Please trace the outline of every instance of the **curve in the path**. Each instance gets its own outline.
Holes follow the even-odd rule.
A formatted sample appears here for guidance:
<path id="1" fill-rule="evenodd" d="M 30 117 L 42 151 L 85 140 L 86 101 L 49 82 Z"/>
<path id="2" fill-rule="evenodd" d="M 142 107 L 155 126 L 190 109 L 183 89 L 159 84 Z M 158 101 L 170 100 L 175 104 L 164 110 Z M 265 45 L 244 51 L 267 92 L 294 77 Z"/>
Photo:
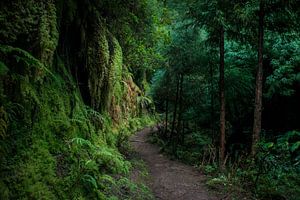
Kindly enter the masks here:
<path id="1" fill-rule="evenodd" d="M 159 147 L 155 145 L 151 144 L 147 142 L 148 136 L 153 130 L 150 128 L 146 128 L 131 137 L 130 141 L 134 149 L 145 162 L 148 166 L 151 180 L 149 186 L 152 190 L 156 198 L 162 200 L 214 200 L 218 199 L 212 194 L 205 188 L 204 181 L 205 177 L 192 167 L 179 162 L 170 160 L 159 152 Z"/>

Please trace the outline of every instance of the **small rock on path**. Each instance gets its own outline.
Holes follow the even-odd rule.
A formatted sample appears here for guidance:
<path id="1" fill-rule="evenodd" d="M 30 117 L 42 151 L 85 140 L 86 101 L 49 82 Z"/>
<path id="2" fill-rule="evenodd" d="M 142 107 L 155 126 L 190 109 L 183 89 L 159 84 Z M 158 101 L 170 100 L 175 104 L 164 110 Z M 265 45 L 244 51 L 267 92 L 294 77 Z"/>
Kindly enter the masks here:
<path id="1" fill-rule="evenodd" d="M 149 186 L 152 190 L 156 198 L 160 200 L 217 200 L 218 198 L 207 190 L 204 183 L 205 179 L 204 175 L 203 175 L 193 167 L 186 165 L 177 161 L 173 161 L 163 155 L 159 151 L 159 147 L 155 145 L 151 144 L 147 142 L 148 136 L 153 130 L 150 128 L 145 128 L 134 135 L 130 139 L 131 144 L 136 152 L 145 162 L 149 169 L 150 177 Z"/>

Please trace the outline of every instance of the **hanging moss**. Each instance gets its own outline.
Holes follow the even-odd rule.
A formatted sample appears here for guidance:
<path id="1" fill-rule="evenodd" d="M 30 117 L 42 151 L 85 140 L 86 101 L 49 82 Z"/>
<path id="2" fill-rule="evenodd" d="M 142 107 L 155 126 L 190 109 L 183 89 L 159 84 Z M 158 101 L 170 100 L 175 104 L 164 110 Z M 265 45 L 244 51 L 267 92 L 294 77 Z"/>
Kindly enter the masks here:
<path id="1" fill-rule="evenodd" d="M 53 55 L 57 45 L 58 37 L 58 33 L 56 25 L 56 10 L 54 0 L 44 0 L 40 1 L 28 0 L 19 0 L 15 1 L 4 1 L 0 3 L 1 7 L 0 10 L 0 23 L 1 27 L 0 34 L 0 40 L 1 44 L 14 45 L 15 47 L 19 47 L 26 50 L 30 52 L 41 60 L 43 64 L 51 65 Z"/>
<path id="2" fill-rule="evenodd" d="M 110 34 L 109 33 L 110 39 L 111 50 L 110 65 L 111 65 L 110 76 L 107 89 L 110 90 L 107 103 L 107 107 L 111 116 L 115 122 L 118 122 L 122 116 L 121 115 L 121 111 L 120 106 L 122 98 L 123 92 L 124 94 L 123 86 L 122 82 L 123 56 L 122 50 L 117 39 Z"/>
<path id="3" fill-rule="evenodd" d="M 110 106 L 113 105 L 119 105 L 123 94 L 122 81 L 122 67 L 123 63 L 122 56 L 122 50 L 117 39 L 110 34 L 110 41 L 109 39 L 111 47 L 110 54 L 111 52 L 110 60 L 110 71 L 108 85 L 107 90 L 108 88 L 108 95 L 109 94 L 106 107 L 110 110 Z M 112 96 L 114 99 L 114 104 L 112 104 Z"/>
<path id="4" fill-rule="evenodd" d="M 51 1 L 47 1 L 41 2 L 42 9 L 39 24 L 39 33 L 40 49 L 39 53 L 40 53 L 39 57 L 41 61 L 45 64 L 49 66 L 52 64 L 54 52 L 57 46 L 58 40 L 58 34 L 56 22 L 57 21 L 56 16 L 56 8 L 53 0 Z"/>
<path id="5" fill-rule="evenodd" d="M 93 31 L 88 42 L 87 47 L 87 65 L 86 67 L 89 73 L 88 81 L 91 99 L 91 104 L 93 108 L 100 111 L 104 111 L 105 99 L 105 94 L 102 94 L 103 89 L 108 82 L 109 74 L 109 48 L 107 39 L 106 30 L 100 19 L 93 25 Z"/>
<path id="6" fill-rule="evenodd" d="M 1 15 L 0 20 L 1 28 L 0 35 L 1 35 L 0 39 L 2 44 L 10 44 L 17 43 L 21 47 L 26 47 L 33 48 L 33 43 L 37 36 L 38 31 L 39 15 L 41 11 L 38 2 L 36 5 L 34 0 L 26 0 L 24 1 L 20 0 L 15 1 L 1 1 L 0 6 L 1 4 L 0 15 Z M 15 19 L 13 23 L 11 23 L 11 19 Z"/>
<path id="7" fill-rule="evenodd" d="M 88 43 L 87 64 L 86 68 L 88 69 L 89 73 L 89 87 L 91 98 L 91 104 L 93 108 L 102 112 L 109 111 L 112 103 L 112 97 L 115 104 L 119 104 L 121 100 L 123 94 L 122 85 L 122 50 L 117 40 L 106 28 L 99 18 L 99 22 L 94 25 L 94 31 L 91 38 Z"/>
<path id="8" fill-rule="evenodd" d="M 123 100 L 124 102 L 122 105 L 122 112 L 126 114 L 127 116 L 128 117 L 133 116 L 137 116 L 138 113 L 137 98 L 141 95 L 141 91 L 137 85 L 136 85 L 132 79 L 133 78 L 129 76 L 128 78 L 124 80 L 125 84 L 125 91 L 123 96 Z"/>

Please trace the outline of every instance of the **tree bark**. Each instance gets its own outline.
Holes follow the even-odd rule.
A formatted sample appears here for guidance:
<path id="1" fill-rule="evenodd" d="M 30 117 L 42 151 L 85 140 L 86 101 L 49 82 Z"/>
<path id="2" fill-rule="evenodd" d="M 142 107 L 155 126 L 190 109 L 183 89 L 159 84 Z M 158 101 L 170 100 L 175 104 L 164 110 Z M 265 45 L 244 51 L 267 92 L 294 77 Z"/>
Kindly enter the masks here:
<path id="1" fill-rule="evenodd" d="M 177 134 L 178 140 L 179 142 L 179 138 L 182 133 L 181 132 L 182 129 L 181 128 L 182 119 L 183 105 L 183 82 L 184 78 L 183 74 L 180 74 L 180 82 L 179 87 L 180 85 L 179 89 L 180 87 L 179 94 L 179 110 L 177 124 Z"/>
<path id="2" fill-rule="evenodd" d="M 166 98 L 166 109 L 165 124 L 166 122 L 165 127 L 165 132 L 164 130 L 166 138 L 168 139 L 167 134 L 168 136 L 168 124 L 169 108 L 169 75 L 167 75 L 167 81 L 166 88 L 167 92 L 165 93 L 167 93 Z"/>
<path id="3" fill-rule="evenodd" d="M 210 101 L 211 105 L 210 117 L 211 119 L 210 118 L 211 127 L 211 135 L 213 143 L 215 143 L 215 138 L 214 121 L 214 103 L 213 86 L 213 68 L 211 63 L 209 63 L 210 73 L 210 89 L 211 87 L 210 91 L 211 103 Z"/>
<path id="4" fill-rule="evenodd" d="M 225 55 L 224 48 L 224 29 L 225 28 L 221 27 L 220 32 L 220 62 L 219 71 L 220 75 L 219 82 L 220 104 L 220 141 L 219 164 L 222 168 L 223 167 L 225 156 L 225 130 L 226 126 L 225 122 L 225 90 L 224 71 L 224 53 Z"/>
<path id="5" fill-rule="evenodd" d="M 169 107 L 169 103 L 170 83 L 169 85 L 170 80 L 170 76 L 168 71 L 166 71 L 167 75 L 166 73 L 166 106 L 165 121 L 165 127 L 164 134 L 167 140 L 168 139 L 169 141 L 168 128 L 168 123 Z M 169 63 L 168 61 L 168 65 L 169 67 Z"/>
<path id="6" fill-rule="evenodd" d="M 176 122 L 177 110 L 178 99 L 179 93 L 179 85 L 180 81 L 178 76 L 177 78 L 176 93 L 175 103 L 174 106 L 173 119 L 170 138 L 171 140 L 174 135 L 175 123 Z"/>
<path id="7" fill-rule="evenodd" d="M 169 108 L 168 110 L 169 106 L 169 90 L 168 92 L 169 89 L 167 85 L 167 90 L 166 101 L 166 105 L 165 120 L 165 129 L 164 134 L 167 135 L 168 127 L 168 112 Z"/>
<path id="8" fill-rule="evenodd" d="M 263 0 L 260 1 L 259 20 L 259 26 L 258 47 L 258 65 L 256 79 L 255 101 L 254 116 L 253 129 L 252 140 L 252 144 L 251 153 L 253 156 L 256 154 L 257 148 L 256 150 L 257 142 L 258 142 L 260 138 L 261 126 L 262 104 L 262 95 L 263 75 L 263 51 L 264 31 L 264 14 L 265 16 L 264 9 L 264 4 Z"/>

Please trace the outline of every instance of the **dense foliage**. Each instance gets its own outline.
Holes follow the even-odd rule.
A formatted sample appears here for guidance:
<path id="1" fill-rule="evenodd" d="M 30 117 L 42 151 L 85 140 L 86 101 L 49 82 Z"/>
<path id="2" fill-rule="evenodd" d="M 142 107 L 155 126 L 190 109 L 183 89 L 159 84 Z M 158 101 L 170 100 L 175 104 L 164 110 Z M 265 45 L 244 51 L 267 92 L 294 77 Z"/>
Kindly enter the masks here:
<path id="1" fill-rule="evenodd" d="M 251 191 L 250 196 L 265 199 L 296 199 L 300 196 L 299 185 L 300 152 L 299 121 L 300 84 L 299 51 L 299 1 L 196 1 L 192 0 L 180 1 L 168 1 L 168 8 L 174 12 L 172 25 L 168 26 L 170 33 L 170 42 L 162 51 L 167 58 L 166 66 L 157 71 L 152 80 L 152 93 L 158 112 L 162 113 L 162 122 L 164 126 L 160 133 L 155 135 L 153 140 L 161 144 L 164 150 L 174 156 L 191 164 L 199 166 L 213 177 L 207 182 L 209 186 L 221 185 L 227 188 L 230 196 L 232 191 L 240 194 Z M 222 142 L 222 120 L 226 123 L 225 140 Z M 224 83 L 221 77 L 222 56 L 224 56 Z M 225 154 L 222 159 L 222 146 L 225 142 Z M 225 101 L 220 97 L 224 87 Z M 262 108 L 259 107 L 260 94 L 262 98 Z M 220 114 L 225 111 L 226 115 L 225 120 Z M 256 73 L 262 65 L 261 73 Z M 221 102 L 226 102 L 223 110 Z M 257 59 L 261 54 L 263 59 Z M 262 87 L 262 94 L 258 93 Z M 260 122 L 262 127 L 258 130 Z M 260 135 L 254 137 L 255 133 Z M 260 120 L 260 110 L 262 115 Z M 240 185 L 244 187 L 242 191 Z"/>

